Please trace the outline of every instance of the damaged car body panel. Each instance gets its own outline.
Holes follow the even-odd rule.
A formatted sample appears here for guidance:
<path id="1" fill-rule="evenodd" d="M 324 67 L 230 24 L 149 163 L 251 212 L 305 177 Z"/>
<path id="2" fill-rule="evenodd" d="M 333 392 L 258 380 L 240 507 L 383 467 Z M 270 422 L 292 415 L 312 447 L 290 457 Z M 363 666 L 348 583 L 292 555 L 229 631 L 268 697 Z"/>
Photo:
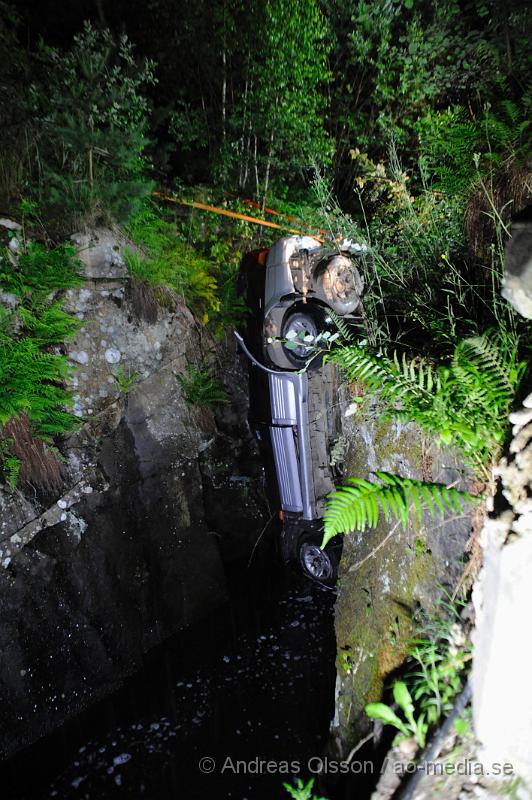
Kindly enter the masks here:
<path id="1" fill-rule="evenodd" d="M 333 330 L 334 326 L 328 314 L 331 310 L 339 316 L 352 315 L 360 309 L 363 281 L 351 258 L 336 248 L 326 247 L 318 240 L 308 236 L 291 236 L 282 238 L 271 247 L 266 255 L 263 318 L 263 345 L 265 358 L 272 364 L 283 369 L 293 369 L 304 364 L 298 364 L 284 346 L 282 341 L 291 330 L 305 330 L 313 337 L 322 330 Z"/>

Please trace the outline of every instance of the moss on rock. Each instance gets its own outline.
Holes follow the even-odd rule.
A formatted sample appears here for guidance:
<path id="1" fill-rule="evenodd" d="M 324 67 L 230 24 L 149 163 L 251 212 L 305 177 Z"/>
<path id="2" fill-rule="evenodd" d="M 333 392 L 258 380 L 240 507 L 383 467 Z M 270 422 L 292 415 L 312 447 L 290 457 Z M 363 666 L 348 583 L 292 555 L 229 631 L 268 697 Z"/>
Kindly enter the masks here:
<path id="1" fill-rule="evenodd" d="M 430 613 L 437 606 L 445 586 L 454 586 L 461 570 L 461 560 L 470 529 L 468 514 L 459 519 L 440 521 L 410 519 L 406 529 L 399 524 L 381 519 L 377 528 L 363 532 L 345 535 L 335 619 L 338 653 L 338 693 L 335 737 L 341 748 L 347 752 L 369 728 L 369 721 L 363 712 L 366 704 L 380 699 L 387 678 L 403 664 L 414 631 L 413 616 L 421 610 Z M 450 482 L 460 476 L 460 468 L 452 454 L 441 455 L 434 452 L 416 425 L 381 420 L 378 414 L 378 404 L 373 402 L 371 419 L 355 420 L 347 434 L 349 445 L 347 462 L 349 475 L 366 478 L 373 470 L 380 469 L 415 478 L 431 479 L 432 475 L 427 475 L 427 462 L 436 472 L 433 478 Z"/>

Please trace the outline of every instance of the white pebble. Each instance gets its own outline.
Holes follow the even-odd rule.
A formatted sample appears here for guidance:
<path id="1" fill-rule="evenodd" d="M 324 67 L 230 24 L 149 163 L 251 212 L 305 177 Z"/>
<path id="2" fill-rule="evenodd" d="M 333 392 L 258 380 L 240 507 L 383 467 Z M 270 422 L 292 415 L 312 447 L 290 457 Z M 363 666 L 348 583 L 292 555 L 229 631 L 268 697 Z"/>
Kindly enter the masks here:
<path id="1" fill-rule="evenodd" d="M 131 758 L 131 754 L 127 753 L 123 753 L 119 755 L 115 757 L 114 756 L 113 763 L 115 765 L 120 765 L 128 762 Z"/>
<path id="2" fill-rule="evenodd" d="M 88 355 L 86 351 L 82 351 L 78 352 L 74 351 L 70 353 L 70 358 L 78 363 L 85 365 L 88 363 L 89 359 Z"/>
<path id="3" fill-rule="evenodd" d="M 121 359 L 121 353 L 115 348 L 108 348 L 105 352 L 105 359 L 107 363 L 114 364 L 118 363 Z"/>

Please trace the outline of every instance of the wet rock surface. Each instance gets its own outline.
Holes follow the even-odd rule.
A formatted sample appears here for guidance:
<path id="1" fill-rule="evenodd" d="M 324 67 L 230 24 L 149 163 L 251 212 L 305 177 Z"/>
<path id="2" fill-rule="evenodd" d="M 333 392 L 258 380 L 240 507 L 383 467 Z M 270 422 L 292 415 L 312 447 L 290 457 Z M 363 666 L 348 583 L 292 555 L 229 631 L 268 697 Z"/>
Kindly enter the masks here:
<path id="1" fill-rule="evenodd" d="M 189 310 L 179 303 L 160 310 L 154 323 L 138 319 L 128 297 L 122 249 L 124 242 L 106 230 L 79 241 L 86 277 L 84 285 L 67 293 L 67 309 L 80 319 L 81 328 L 67 348 L 73 365 L 74 411 L 83 420 L 79 430 L 63 444 L 65 483 L 58 497 L 0 489 L 0 702 L 0 750 L 5 756 L 44 735 L 116 687 L 142 664 L 143 653 L 168 637 L 208 615 L 227 601 L 227 586 L 225 558 L 247 556 L 270 515 L 264 500 L 262 463 L 252 445 L 247 422 L 246 378 L 230 338 L 218 345 L 203 337 Z M 177 377 L 189 363 L 198 364 L 205 351 L 227 364 L 226 381 L 230 385 L 229 402 L 218 414 L 186 403 Z"/>

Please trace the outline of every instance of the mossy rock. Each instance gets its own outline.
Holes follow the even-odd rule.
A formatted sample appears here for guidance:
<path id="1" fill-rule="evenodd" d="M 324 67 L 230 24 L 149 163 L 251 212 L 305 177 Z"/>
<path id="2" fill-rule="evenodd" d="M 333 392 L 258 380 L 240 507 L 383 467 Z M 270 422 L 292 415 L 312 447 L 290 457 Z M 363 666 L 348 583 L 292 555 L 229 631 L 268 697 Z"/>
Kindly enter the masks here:
<path id="1" fill-rule="evenodd" d="M 453 590 L 463 569 L 463 557 L 471 526 L 469 515 L 465 513 L 462 517 L 419 521 L 413 515 L 406 529 L 399 524 L 382 520 L 375 529 L 345 535 L 335 621 L 337 642 L 338 693 L 335 737 L 341 749 L 347 751 L 368 731 L 370 723 L 363 710 L 366 704 L 380 699 L 388 678 L 403 665 L 414 630 L 414 620 L 420 613 L 433 614 L 445 592 Z M 367 478 L 373 470 L 380 469 L 415 478 L 450 483 L 459 479 L 465 489 L 465 471 L 452 453 L 438 453 L 416 425 L 381 420 L 378 404 L 374 402 L 371 409 L 371 418 L 355 419 L 348 434 L 347 475 Z"/>

